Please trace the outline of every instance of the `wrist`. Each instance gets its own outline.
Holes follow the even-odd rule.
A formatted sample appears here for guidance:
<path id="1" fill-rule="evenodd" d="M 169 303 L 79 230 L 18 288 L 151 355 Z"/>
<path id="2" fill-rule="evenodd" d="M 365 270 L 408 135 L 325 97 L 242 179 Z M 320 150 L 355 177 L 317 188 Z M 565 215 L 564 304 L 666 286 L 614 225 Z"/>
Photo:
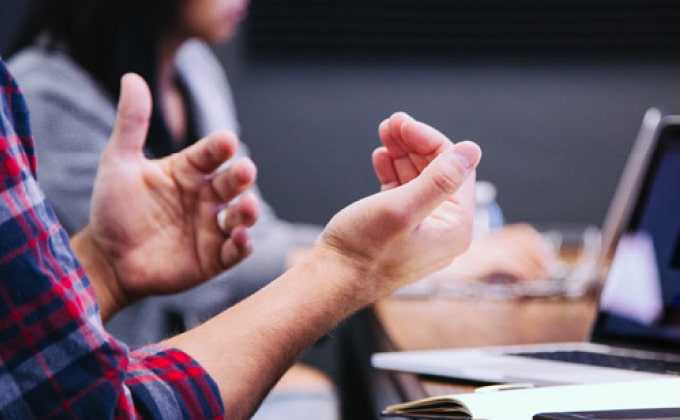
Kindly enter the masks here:
<path id="1" fill-rule="evenodd" d="M 346 297 L 348 302 L 354 303 L 349 311 L 355 311 L 372 303 L 382 297 L 381 286 L 382 282 L 366 262 L 345 254 L 337 248 L 320 241 L 312 250 L 303 265 L 316 272 L 341 296 Z"/>
<path id="2" fill-rule="evenodd" d="M 100 308 L 102 319 L 105 321 L 109 319 L 117 312 L 127 305 L 128 300 L 124 291 L 121 286 L 119 277 L 114 265 L 110 260 L 108 255 L 104 252 L 93 237 L 89 226 L 72 238 L 71 243 L 73 249 L 89 279 L 92 286 L 98 303 Z"/>

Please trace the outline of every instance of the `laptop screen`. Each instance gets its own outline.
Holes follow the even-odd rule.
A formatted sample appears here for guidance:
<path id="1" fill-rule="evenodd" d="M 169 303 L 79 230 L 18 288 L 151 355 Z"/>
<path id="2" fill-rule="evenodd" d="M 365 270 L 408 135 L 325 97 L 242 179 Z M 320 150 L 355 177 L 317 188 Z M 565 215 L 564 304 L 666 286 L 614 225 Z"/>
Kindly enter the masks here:
<path id="1" fill-rule="evenodd" d="M 643 184 L 641 192 L 628 227 L 618 243 L 600 300 L 600 312 L 593 333 L 593 341 L 661 351 L 680 352 L 680 127 L 668 126 L 663 130 Z"/>

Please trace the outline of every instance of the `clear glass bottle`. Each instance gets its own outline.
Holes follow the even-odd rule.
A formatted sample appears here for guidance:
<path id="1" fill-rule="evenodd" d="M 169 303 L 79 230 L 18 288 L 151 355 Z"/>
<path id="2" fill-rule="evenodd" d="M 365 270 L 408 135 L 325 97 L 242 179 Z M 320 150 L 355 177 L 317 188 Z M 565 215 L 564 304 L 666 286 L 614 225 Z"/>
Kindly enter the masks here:
<path id="1" fill-rule="evenodd" d="M 494 184 L 486 181 L 478 181 L 476 187 L 476 207 L 474 227 L 474 236 L 478 238 L 487 235 L 491 232 L 504 227 L 504 217 L 501 209 L 497 202 L 497 189 Z"/>

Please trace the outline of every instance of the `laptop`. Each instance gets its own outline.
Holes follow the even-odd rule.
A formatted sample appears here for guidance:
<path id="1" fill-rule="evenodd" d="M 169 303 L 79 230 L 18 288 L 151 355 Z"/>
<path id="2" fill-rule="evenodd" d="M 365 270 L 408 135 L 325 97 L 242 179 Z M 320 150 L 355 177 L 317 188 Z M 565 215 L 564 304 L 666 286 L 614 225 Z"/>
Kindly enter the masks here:
<path id="1" fill-rule="evenodd" d="M 530 345 L 376 354 L 372 357 L 372 366 L 381 369 L 491 383 L 527 383 L 538 386 L 656 379 L 680 374 L 680 116 L 663 116 L 655 109 L 646 114 L 636 143 L 627 164 L 605 222 L 602 254 L 611 254 L 603 274 L 605 281 L 598 308 L 598 313 L 589 342 Z"/>

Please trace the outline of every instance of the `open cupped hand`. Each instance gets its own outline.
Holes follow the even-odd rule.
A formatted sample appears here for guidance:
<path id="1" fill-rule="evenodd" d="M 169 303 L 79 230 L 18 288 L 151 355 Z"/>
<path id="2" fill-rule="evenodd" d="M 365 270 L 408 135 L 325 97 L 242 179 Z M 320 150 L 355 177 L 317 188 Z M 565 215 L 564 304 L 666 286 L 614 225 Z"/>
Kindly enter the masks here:
<path id="1" fill-rule="evenodd" d="M 127 75 L 123 78 L 117 119 L 112 136 L 101 160 L 94 191 L 88 237 L 90 243 L 110 265 L 115 275 L 115 283 L 106 285 L 118 301 L 129 301 L 149 295 L 178 292 L 192 287 L 237 264 L 251 252 L 247 228 L 256 222 L 259 205 L 253 196 L 245 192 L 255 181 L 256 169 L 250 159 L 242 159 L 225 166 L 225 162 L 233 156 L 238 147 L 238 141 L 234 135 L 226 132 L 213 134 L 181 152 L 159 160 L 148 160 L 143 152 L 151 111 L 151 96 L 145 82 L 137 75 Z M 223 226 L 218 226 L 217 213 L 224 210 Z"/>
<path id="2" fill-rule="evenodd" d="M 466 250 L 471 241 L 474 206 L 475 170 L 481 158 L 481 149 L 472 142 L 453 143 L 439 131 L 402 113 L 397 113 L 380 125 L 380 136 L 384 146 L 373 153 L 373 164 L 383 191 L 347 207 L 333 218 L 323 233 L 319 246 L 340 256 L 343 260 L 365 274 L 366 286 L 372 298 L 379 297 L 408 282 L 419 279 L 448 265 L 457 256 Z"/>

